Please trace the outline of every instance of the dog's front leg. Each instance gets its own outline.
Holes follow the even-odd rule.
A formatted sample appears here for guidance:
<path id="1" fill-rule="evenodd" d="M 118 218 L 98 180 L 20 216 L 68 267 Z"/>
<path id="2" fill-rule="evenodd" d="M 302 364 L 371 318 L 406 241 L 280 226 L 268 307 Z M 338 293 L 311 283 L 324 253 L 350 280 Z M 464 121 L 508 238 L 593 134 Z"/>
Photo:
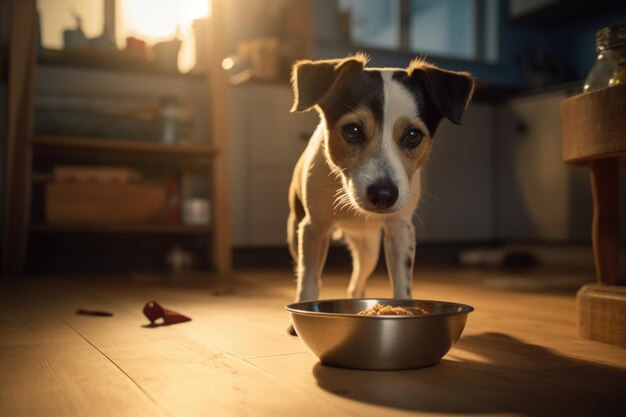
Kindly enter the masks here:
<path id="1" fill-rule="evenodd" d="M 319 290 L 322 270 L 325 262 L 329 244 L 329 228 L 324 226 L 312 223 L 308 218 L 304 218 L 299 225 L 298 242 L 297 292 L 296 301 L 318 300 L 319 296 Z"/>
<path id="2" fill-rule="evenodd" d="M 412 222 L 401 219 L 392 219 L 385 226 L 384 250 L 387 268 L 393 289 L 394 298 L 399 299 L 407 299 L 412 297 L 412 284 L 413 268 L 415 252 L 415 234 Z"/>

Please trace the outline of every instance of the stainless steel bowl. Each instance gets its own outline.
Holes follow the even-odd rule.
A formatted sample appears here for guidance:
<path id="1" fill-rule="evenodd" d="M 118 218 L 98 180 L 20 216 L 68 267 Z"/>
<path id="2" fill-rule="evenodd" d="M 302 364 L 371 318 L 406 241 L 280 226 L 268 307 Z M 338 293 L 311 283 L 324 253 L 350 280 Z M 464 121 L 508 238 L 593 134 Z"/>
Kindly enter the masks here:
<path id="1" fill-rule="evenodd" d="M 326 365 L 357 369 L 386 370 L 412 369 L 429 366 L 437 363 L 457 341 L 465 326 L 468 314 L 474 310 L 472 306 L 447 302 L 422 300 L 366 299 L 336 299 L 294 303 L 285 307 L 291 314 L 293 323 L 298 335 L 307 347 L 311 351 Z M 394 306 L 417 306 L 429 311 L 429 315 L 360 316 L 357 313 L 371 307 L 377 303 Z"/>

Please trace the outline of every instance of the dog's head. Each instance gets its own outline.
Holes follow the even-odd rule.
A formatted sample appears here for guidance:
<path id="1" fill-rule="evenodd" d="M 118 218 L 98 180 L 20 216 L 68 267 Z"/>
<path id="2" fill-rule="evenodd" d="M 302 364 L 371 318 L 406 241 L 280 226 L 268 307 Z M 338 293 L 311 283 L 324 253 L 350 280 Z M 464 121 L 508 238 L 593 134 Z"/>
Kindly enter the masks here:
<path id="1" fill-rule="evenodd" d="M 327 130 L 324 143 L 327 159 L 333 170 L 340 176 L 350 202 L 357 209 L 370 213 L 392 213 L 399 210 L 409 198 L 411 180 L 415 172 L 428 160 L 432 147 L 432 138 L 441 120 L 445 117 L 458 124 L 473 92 L 474 81 L 470 74 L 443 70 L 422 60 L 415 60 L 405 69 L 365 68 L 368 59 L 363 54 L 341 60 L 301 61 L 295 64 L 292 76 L 295 99 L 292 111 L 302 112 L 314 108 L 318 110 Z"/>

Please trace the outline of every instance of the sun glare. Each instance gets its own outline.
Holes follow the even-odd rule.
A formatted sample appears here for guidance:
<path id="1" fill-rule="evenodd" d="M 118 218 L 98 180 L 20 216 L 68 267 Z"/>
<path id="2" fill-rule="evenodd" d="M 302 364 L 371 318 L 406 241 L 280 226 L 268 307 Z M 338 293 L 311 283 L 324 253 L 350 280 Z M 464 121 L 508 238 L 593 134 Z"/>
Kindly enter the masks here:
<path id="1" fill-rule="evenodd" d="M 195 55 L 192 26 L 194 20 L 211 16 L 211 0 L 123 0 L 120 5 L 121 27 L 121 35 L 125 38 L 131 36 L 144 40 L 151 45 L 155 43 L 171 39 L 178 33 L 183 45 L 179 57 L 179 69 L 184 72 L 192 67 L 195 61 Z"/>

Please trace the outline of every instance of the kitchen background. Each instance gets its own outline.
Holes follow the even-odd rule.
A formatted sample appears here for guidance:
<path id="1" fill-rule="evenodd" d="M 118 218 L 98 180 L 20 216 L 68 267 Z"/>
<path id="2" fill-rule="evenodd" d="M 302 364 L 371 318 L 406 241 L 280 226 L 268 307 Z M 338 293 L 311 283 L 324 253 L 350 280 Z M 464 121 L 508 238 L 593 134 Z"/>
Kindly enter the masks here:
<path id="1" fill-rule="evenodd" d="M 40 272 L 100 268 L 132 270 L 167 268 L 212 269 L 206 246 L 224 245 L 232 253 L 235 266 L 290 263 L 285 243 L 286 197 L 293 167 L 317 123 L 316 113 L 290 114 L 292 96 L 288 79 L 291 62 L 303 58 L 338 58 L 361 50 L 372 56 L 370 65 L 404 67 L 413 57 L 422 56 L 442 67 L 473 72 L 480 85 L 460 127 L 444 121 L 437 134 L 434 150 L 424 172 L 424 195 L 415 220 L 418 233 L 418 260 L 529 265 L 537 262 L 592 266 L 590 239 L 592 204 L 587 169 L 562 164 L 559 102 L 582 91 L 584 80 L 595 60 L 594 35 L 602 27 L 626 23 L 626 4 L 620 1 L 504 0 L 234 0 L 222 20 L 225 58 L 212 52 L 215 20 L 209 0 L 39 0 L 33 107 L 35 148 L 29 191 L 25 271 Z M 114 219 L 109 208 L 78 225 L 68 202 L 86 196 L 62 178 L 95 175 L 140 184 L 145 195 L 101 196 L 106 201 L 126 202 L 129 208 Z M 145 158 L 145 152 L 159 154 L 161 148 L 111 150 L 118 140 L 188 146 L 166 160 Z M 58 136 L 88 138 L 107 142 L 95 154 L 59 146 Z M 3 64 L 8 56 L 8 0 L 0 0 L 0 41 Z M 207 73 L 217 67 L 228 77 L 227 96 L 217 96 Z M 228 239 L 204 238 L 221 221 L 228 222 Z M 225 123 L 228 136 L 217 139 L 228 148 L 210 149 L 216 142 L 214 124 Z M 221 150 L 227 169 L 217 178 L 212 156 Z M 216 199 L 216 178 L 227 185 L 226 201 Z M 161 208 L 146 217 L 144 204 L 152 197 Z M 623 173 L 620 188 L 622 214 L 626 205 L 626 177 Z M 0 96 L 7 97 L 6 67 L 2 65 Z M 9 199 L 4 168 L 2 208 L 6 210 Z M 345 261 L 345 250 L 334 248 L 330 260 Z M 215 107 L 223 103 L 226 120 L 215 120 Z M 6 99 L 1 102 L 0 125 L 5 126 Z M 5 255 L 8 244 L 6 225 L 12 223 L 4 214 Z M 170 227 L 145 229 L 146 222 Z M 150 194 L 149 186 L 164 190 L 160 195 Z M 117 227 L 134 221 L 142 227 Z M 621 221 L 622 238 L 626 238 L 626 222 Z M 6 165 L 7 151 L 3 145 L 1 159 Z M 109 225 L 106 233 L 93 222 Z M 215 216 L 221 206 L 229 215 Z M 90 168 L 67 173 L 67 168 Z M 101 168 L 118 168 L 111 174 Z"/>
<path id="2" fill-rule="evenodd" d="M 594 33 L 602 27 L 626 22 L 626 6 L 618 2 L 536 1 L 328 1 L 312 2 L 313 32 L 311 55 L 319 59 L 339 57 L 364 49 L 371 57 L 371 66 L 404 67 L 414 56 L 424 56 L 444 68 L 472 71 L 481 85 L 460 127 L 444 120 L 437 134 L 434 150 L 424 172 L 424 194 L 415 221 L 420 248 L 417 256 L 432 260 L 462 260 L 469 263 L 501 263 L 511 253 L 520 261 L 578 265 L 591 265 L 590 243 L 592 204 L 587 168 L 564 166 L 561 152 L 560 101 L 582 91 L 583 82 L 595 60 Z M 284 198 L 293 165 L 317 122 L 317 115 L 289 115 L 280 110 L 290 106 L 291 94 L 288 85 L 249 84 L 233 90 L 232 178 L 233 182 L 233 242 L 236 247 L 282 245 L 287 206 L 274 203 Z M 626 207 L 626 176 L 621 175 L 621 208 Z M 249 22 L 239 14 L 245 23 L 254 22 L 258 14 L 251 10 Z M 231 38 L 248 38 L 236 28 Z M 626 236 L 626 222 L 621 222 L 622 236 Z M 266 151 L 281 148 L 280 152 Z"/>

